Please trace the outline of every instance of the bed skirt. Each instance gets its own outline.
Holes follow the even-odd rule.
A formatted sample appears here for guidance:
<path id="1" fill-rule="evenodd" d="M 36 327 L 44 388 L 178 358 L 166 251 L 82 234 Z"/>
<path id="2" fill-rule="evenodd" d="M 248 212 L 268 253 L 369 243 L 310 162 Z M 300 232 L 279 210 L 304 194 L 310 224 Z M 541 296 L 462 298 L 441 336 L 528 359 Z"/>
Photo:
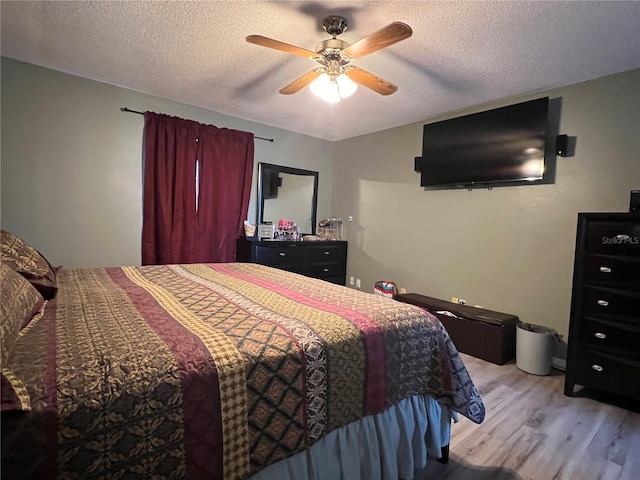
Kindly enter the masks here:
<path id="1" fill-rule="evenodd" d="M 436 458 L 440 458 L 443 447 L 449 444 L 450 438 L 451 419 L 457 420 L 456 414 L 447 407 L 439 404 L 432 395 L 410 397 L 376 415 L 371 415 L 330 432 L 306 450 L 269 466 L 252 476 L 249 480 L 321 480 L 325 479 L 340 480 L 413 480 L 415 470 L 425 467 L 428 454 Z"/>

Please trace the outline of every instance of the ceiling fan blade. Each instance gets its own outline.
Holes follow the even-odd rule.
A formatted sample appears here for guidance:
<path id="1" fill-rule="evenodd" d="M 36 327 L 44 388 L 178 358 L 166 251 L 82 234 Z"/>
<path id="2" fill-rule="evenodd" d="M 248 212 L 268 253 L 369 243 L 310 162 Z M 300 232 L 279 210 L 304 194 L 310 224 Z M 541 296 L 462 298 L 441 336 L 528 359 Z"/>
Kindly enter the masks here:
<path id="1" fill-rule="evenodd" d="M 412 28 L 401 22 L 394 22 L 355 43 L 344 49 L 343 53 L 353 59 L 362 57 L 373 52 L 391 45 L 409 37 L 412 35 Z"/>
<path id="2" fill-rule="evenodd" d="M 322 74 L 322 71 L 319 69 L 315 69 L 302 76 L 292 82 L 280 90 L 279 93 L 288 95 L 289 94 L 293 94 L 297 92 L 312 82 Z"/>
<path id="3" fill-rule="evenodd" d="M 288 44 L 283 42 L 259 35 L 251 35 L 246 37 L 246 41 L 250 43 L 274 49 L 312 59 L 319 57 L 317 53 L 303 48 Z"/>
<path id="4" fill-rule="evenodd" d="M 382 95 L 390 95 L 397 91 L 398 87 L 395 85 L 371 73 L 356 66 L 349 65 L 345 70 L 346 75 L 352 80 Z"/>

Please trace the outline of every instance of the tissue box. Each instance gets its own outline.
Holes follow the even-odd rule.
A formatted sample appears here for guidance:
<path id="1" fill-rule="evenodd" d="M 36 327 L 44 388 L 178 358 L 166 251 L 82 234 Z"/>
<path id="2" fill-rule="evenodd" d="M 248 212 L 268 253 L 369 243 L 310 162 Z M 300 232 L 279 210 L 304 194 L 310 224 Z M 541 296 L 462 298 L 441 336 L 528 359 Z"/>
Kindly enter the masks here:
<path id="1" fill-rule="evenodd" d="M 262 240 L 263 239 L 273 239 L 274 231 L 274 225 L 271 223 L 267 224 L 259 224 L 258 227 L 258 239 Z"/>

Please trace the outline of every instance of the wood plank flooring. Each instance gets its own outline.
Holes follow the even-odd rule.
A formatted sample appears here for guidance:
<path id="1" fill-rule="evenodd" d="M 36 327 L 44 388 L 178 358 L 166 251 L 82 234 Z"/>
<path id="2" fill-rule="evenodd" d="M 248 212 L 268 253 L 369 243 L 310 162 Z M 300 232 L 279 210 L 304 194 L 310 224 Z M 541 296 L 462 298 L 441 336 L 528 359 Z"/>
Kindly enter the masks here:
<path id="1" fill-rule="evenodd" d="M 552 369 L 549 376 L 530 375 L 518 369 L 514 363 L 499 366 L 461 353 L 469 372 L 483 399 L 487 412 L 485 421 L 479 426 L 461 416 L 459 423 L 452 425 L 450 463 L 445 466 L 431 460 L 426 468 L 418 472 L 415 480 L 631 480 L 640 479 L 640 415 L 638 402 L 608 397 L 609 404 L 586 397 L 567 397 L 563 395 L 564 373 Z"/>

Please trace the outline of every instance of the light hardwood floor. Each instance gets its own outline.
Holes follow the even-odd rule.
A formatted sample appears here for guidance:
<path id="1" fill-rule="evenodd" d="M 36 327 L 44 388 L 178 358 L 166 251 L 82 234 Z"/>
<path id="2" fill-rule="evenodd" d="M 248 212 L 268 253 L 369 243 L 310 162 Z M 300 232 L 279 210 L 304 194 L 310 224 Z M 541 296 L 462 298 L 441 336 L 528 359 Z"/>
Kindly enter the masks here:
<path id="1" fill-rule="evenodd" d="M 549 376 L 530 375 L 518 369 L 514 363 L 499 366 L 461 353 L 469 372 L 483 399 L 487 411 L 485 421 L 478 426 L 460 415 L 460 422 L 452 426 L 450 461 L 446 466 L 433 461 L 417 474 L 416 480 L 569 480 L 640 480 L 640 415 L 637 402 L 626 402 L 624 408 L 585 397 L 568 397 L 563 395 L 564 373 L 552 369 Z"/>

